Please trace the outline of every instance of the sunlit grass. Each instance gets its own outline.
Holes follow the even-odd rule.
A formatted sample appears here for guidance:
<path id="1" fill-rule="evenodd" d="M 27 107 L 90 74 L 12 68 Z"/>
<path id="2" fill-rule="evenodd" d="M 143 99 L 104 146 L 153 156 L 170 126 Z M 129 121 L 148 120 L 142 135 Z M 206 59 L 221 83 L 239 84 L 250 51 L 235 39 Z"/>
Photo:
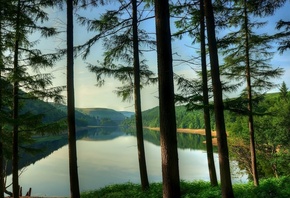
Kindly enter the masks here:
<path id="1" fill-rule="evenodd" d="M 260 186 L 255 188 L 252 182 L 242 184 L 235 184 L 233 185 L 235 197 L 238 198 L 290 198 L 290 177 L 282 177 L 278 179 L 272 178 L 260 181 Z M 141 186 L 139 184 L 127 183 L 124 184 L 120 184 L 112 185 L 102 188 L 98 190 L 94 191 L 83 192 L 81 196 L 83 198 L 125 198 L 129 197 L 136 198 L 162 198 L 162 183 L 154 183 L 150 184 L 150 189 L 144 192 L 141 190 Z M 221 197 L 221 192 L 220 187 L 212 187 L 209 182 L 199 181 L 191 182 L 187 182 L 181 181 L 181 193 L 183 198 L 216 198 Z"/>

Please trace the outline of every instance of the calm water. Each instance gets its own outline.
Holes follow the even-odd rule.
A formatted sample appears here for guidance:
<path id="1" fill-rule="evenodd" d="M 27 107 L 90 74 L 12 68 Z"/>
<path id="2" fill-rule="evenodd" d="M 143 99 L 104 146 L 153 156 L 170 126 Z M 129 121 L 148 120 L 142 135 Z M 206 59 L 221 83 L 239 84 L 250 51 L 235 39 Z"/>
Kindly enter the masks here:
<path id="1" fill-rule="evenodd" d="M 84 137 L 77 141 L 78 154 L 79 178 L 80 187 L 81 191 L 85 191 L 99 188 L 111 184 L 129 182 L 139 183 L 139 178 L 136 141 L 135 136 L 129 135 L 119 131 L 111 133 L 92 133 Z M 20 184 L 23 188 L 23 194 L 31 187 L 33 196 L 69 196 L 68 157 L 68 146 L 66 145 L 50 154 L 50 155 L 25 168 L 24 172 L 20 175 Z M 178 149 L 179 156 L 180 178 L 184 180 L 209 180 L 207 165 L 206 154 L 204 150 L 192 148 L 192 144 L 187 146 L 184 140 L 189 140 L 189 142 L 198 142 L 202 143 L 201 137 L 182 133 L 180 142 L 182 142 L 181 148 Z M 145 145 L 146 158 L 149 177 L 150 182 L 158 182 L 162 181 L 161 172 L 160 146 L 152 139 L 158 138 L 157 132 L 149 132 Z M 233 182 L 240 182 L 246 180 L 246 176 L 233 177 Z M 237 166 L 232 162 L 232 170 L 236 170 Z M 218 161 L 216 153 L 215 155 L 216 165 Z M 216 166 L 218 173 L 220 168 Z M 11 175 L 8 179 L 11 180 Z"/>

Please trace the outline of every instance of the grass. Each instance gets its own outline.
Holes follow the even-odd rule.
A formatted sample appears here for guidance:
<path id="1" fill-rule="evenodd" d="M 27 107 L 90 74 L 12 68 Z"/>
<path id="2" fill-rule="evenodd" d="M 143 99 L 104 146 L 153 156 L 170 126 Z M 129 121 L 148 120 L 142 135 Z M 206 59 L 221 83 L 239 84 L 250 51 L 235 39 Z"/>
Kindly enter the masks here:
<path id="1" fill-rule="evenodd" d="M 290 198 L 290 177 L 282 177 L 278 179 L 273 178 L 262 180 L 260 182 L 260 187 L 255 187 L 252 182 L 244 184 L 233 184 L 234 193 L 236 198 Z M 141 190 L 141 186 L 138 184 L 128 183 L 123 184 L 118 184 L 112 185 L 99 189 L 99 190 L 83 192 L 81 195 L 82 198 L 128 198 L 126 197 L 135 198 L 162 198 L 162 183 L 154 183 L 150 184 L 150 189 L 144 192 Z M 209 182 L 201 181 L 189 182 L 181 181 L 181 198 L 216 198 L 221 197 L 221 192 L 220 187 L 212 187 Z"/>

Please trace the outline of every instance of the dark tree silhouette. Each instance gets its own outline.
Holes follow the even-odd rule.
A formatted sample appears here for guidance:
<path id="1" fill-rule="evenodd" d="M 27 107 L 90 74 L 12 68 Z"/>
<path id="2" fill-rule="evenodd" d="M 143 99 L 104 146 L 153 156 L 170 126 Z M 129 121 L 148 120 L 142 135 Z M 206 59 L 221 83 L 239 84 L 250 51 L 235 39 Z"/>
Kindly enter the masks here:
<path id="1" fill-rule="evenodd" d="M 137 136 L 138 156 L 140 173 L 142 189 L 145 190 L 149 188 L 149 184 L 147 172 L 145 153 L 144 144 L 143 132 L 142 113 L 141 108 L 140 79 L 140 69 L 139 52 L 138 31 L 137 7 L 137 0 L 132 0 L 132 15 L 133 37 L 133 41 L 134 63 L 134 98 L 135 110 L 136 130 Z"/>
<path id="2" fill-rule="evenodd" d="M 224 114 L 222 93 L 222 89 L 220 77 L 217 46 L 215 34 L 215 23 L 212 4 L 211 0 L 205 0 L 205 10 L 207 30 L 208 41 L 210 58 L 211 69 L 212 83 L 214 98 L 214 106 L 216 126 L 218 146 L 219 159 L 220 169 L 220 173 L 222 193 L 222 197 L 225 198 L 234 197 L 232 186 L 230 169 L 228 148 L 227 141 L 227 136 L 225 127 Z"/>
<path id="3" fill-rule="evenodd" d="M 69 163 L 70 185 L 71 198 L 80 198 L 79 183 L 77 165 L 77 156 L 76 137 L 75 116 L 75 112 L 74 89 L 74 66 L 73 43 L 73 0 L 67 0 L 67 108 L 68 130 L 68 135 L 69 157 Z"/>
<path id="4" fill-rule="evenodd" d="M 160 135 L 160 139 L 162 162 L 163 191 L 163 197 L 170 198 L 176 198 L 180 197 L 180 184 L 178 160 L 177 146 L 176 129 L 176 121 L 175 112 L 174 95 L 173 74 L 172 59 L 171 36 L 170 30 L 170 26 L 169 5 L 168 0 L 155 0 L 155 17 L 156 25 L 157 47 L 158 69 L 159 95 Z"/>
<path id="5" fill-rule="evenodd" d="M 203 104 L 205 128 L 206 138 L 207 156 L 209 172 L 211 184 L 212 186 L 216 186 L 218 185 L 215 166 L 213 154 L 212 136 L 211 131 L 210 117 L 209 104 L 208 83 L 206 59 L 206 54 L 205 33 L 205 24 L 204 17 L 205 19 L 204 10 L 204 5 L 203 0 L 200 0 L 200 37 L 201 55 L 202 77 L 203 100 Z"/>
<path id="6" fill-rule="evenodd" d="M 12 146 L 13 144 L 12 164 L 12 168 L 13 196 L 15 197 L 19 197 L 19 190 L 18 163 L 18 151 L 19 143 L 18 134 L 19 130 L 18 126 L 19 106 L 19 98 L 18 100 L 19 92 L 19 83 L 17 78 L 18 72 L 18 64 L 19 44 L 20 20 L 21 4 L 20 0 L 17 1 L 16 23 L 15 31 L 16 31 L 15 35 L 14 56 L 14 65 L 13 72 L 14 76 L 13 91 L 13 115 L 12 117 L 14 122 L 13 125 L 13 141 Z"/>

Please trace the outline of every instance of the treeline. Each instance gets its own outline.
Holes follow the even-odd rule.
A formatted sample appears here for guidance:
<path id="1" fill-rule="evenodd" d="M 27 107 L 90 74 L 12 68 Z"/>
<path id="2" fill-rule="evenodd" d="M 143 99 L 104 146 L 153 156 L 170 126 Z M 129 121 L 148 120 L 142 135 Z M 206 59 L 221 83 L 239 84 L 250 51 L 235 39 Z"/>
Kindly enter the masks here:
<path id="1" fill-rule="evenodd" d="M 203 110 L 188 111 L 186 107 L 187 106 L 177 106 L 175 107 L 176 115 L 176 122 L 177 128 L 181 128 L 200 129 L 204 129 L 205 125 L 204 126 Z M 143 124 L 146 127 L 159 127 L 160 125 L 159 110 L 158 106 L 153 108 L 142 112 Z M 120 124 L 123 127 L 130 127 L 135 126 L 135 120 L 133 116 L 132 117 L 125 120 Z M 213 118 L 211 122 L 213 128 L 214 130 L 214 118 L 212 117 Z"/>
<path id="2" fill-rule="evenodd" d="M 289 175 L 289 165 L 290 155 L 289 151 L 290 133 L 290 94 L 287 90 L 281 89 L 280 93 L 276 93 L 266 94 L 259 102 L 255 104 L 255 110 L 256 114 L 254 117 L 256 129 L 256 142 L 258 169 L 261 178 L 265 178 L 287 176 Z M 228 135 L 230 151 L 231 156 L 237 161 L 241 169 L 246 170 L 250 177 L 251 175 L 251 160 L 248 152 L 249 148 L 248 133 L 248 128 L 246 124 L 248 121 L 248 116 L 227 110 L 225 112 L 225 122 Z M 203 129 L 205 127 L 204 122 L 203 114 L 202 110 L 189 110 L 184 106 L 176 106 L 176 118 L 177 128 Z M 156 107 L 143 112 L 143 122 L 145 127 L 159 127 L 159 111 L 158 107 Z M 134 129 L 135 123 L 134 118 L 124 120 L 121 124 L 122 127 Z M 214 117 L 212 114 L 211 119 L 211 125 L 213 130 L 215 130 L 214 123 Z"/>

